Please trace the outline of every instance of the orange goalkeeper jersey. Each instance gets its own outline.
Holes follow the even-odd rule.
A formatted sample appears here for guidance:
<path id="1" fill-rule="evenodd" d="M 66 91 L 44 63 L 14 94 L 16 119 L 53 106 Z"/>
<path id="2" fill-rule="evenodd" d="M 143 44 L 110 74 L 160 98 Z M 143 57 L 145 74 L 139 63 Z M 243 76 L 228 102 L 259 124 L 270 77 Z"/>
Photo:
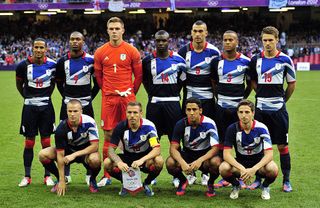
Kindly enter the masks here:
<path id="1" fill-rule="evenodd" d="M 98 83 L 101 88 L 104 95 L 112 95 L 117 94 L 114 90 L 125 91 L 130 87 L 133 94 L 137 92 L 142 80 L 142 68 L 140 55 L 137 49 L 131 45 L 124 41 L 117 47 L 113 46 L 108 42 L 102 46 L 97 49 L 94 55 L 94 65 L 96 78 Z M 135 79 L 132 83 L 132 74 L 134 74 Z"/>

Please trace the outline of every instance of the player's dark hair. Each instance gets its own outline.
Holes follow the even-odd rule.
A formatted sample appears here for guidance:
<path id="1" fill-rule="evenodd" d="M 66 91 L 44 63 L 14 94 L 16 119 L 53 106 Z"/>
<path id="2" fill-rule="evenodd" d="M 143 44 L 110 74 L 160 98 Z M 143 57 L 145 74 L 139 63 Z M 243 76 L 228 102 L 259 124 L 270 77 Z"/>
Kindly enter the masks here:
<path id="1" fill-rule="evenodd" d="M 267 34 L 274 35 L 276 39 L 277 38 L 278 40 L 279 36 L 279 32 L 278 29 L 272 26 L 266 26 L 268 27 L 264 27 L 262 30 L 261 34 L 261 38 L 263 34 Z"/>
<path id="2" fill-rule="evenodd" d="M 119 22 L 122 26 L 123 28 L 124 26 L 124 22 L 122 21 L 123 20 L 118 17 L 111 17 L 107 22 L 107 27 L 108 29 L 108 25 L 111 23 L 115 23 Z"/>
<path id="3" fill-rule="evenodd" d="M 34 43 L 37 41 L 40 41 L 45 43 L 45 47 L 47 47 L 47 41 L 43 38 L 39 37 L 35 39 L 34 38 L 33 45 L 34 47 Z"/>
<path id="4" fill-rule="evenodd" d="M 238 40 L 238 35 L 235 31 L 231 30 L 226 30 L 228 31 L 225 31 L 223 35 L 229 33 L 235 34 Z"/>
<path id="5" fill-rule="evenodd" d="M 68 103 L 67 102 L 67 104 L 71 103 L 69 104 L 79 104 L 81 107 L 82 109 L 82 105 L 81 102 L 77 99 L 70 99 Z"/>
<path id="6" fill-rule="evenodd" d="M 205 25 L 206 27 L 206 23 L 205 22 L 201 20 L 197 20 L 194 24 L 195 25 Z"/>
<path id="7" fill-rule="evenodd" d="M 192 97 L 191 97 L 186 100 L 186 104 L 184 105 L 187 105 L 189 103 L 193 103 L 197 104 L 199 108 L 202 108 L 202 104 L 200 99 Z"/>
<path id="8" fill-rule="evenodd" d="M 240 106 L 249 106 L 252 112 L 256 111 L 255 110 L 255 106 L 253 102 L 249 100 L 245 99 L 244 99 L 240 101 L 237 107 L 237 112 L 239 110 Z"/>
<path id="9" fill-rule="evenodd" d="M 156 36 L 163 35 L 167 35 L 169 38 L 169 33 L 167 31 L 163 30 L 160 30 L 156 32 L 155 35 Z"/>
<path id="10" fill-rule="evenodd" d="M 84 36 L 81 32 L 75 31 L 74 31 L 70 34 L 70 38 L 73 34 L 80 34 L 83 41 L 85 40 Z"/>
<path id="11" fill-rule="evenodd" d="M 141 113 L 142 109 L 142 105 L 141 102 L 136 101 L 132 101 L 128 103 L 127 106 L 127 107 L 130 106 L 139 106 L 140 110 Z"/>

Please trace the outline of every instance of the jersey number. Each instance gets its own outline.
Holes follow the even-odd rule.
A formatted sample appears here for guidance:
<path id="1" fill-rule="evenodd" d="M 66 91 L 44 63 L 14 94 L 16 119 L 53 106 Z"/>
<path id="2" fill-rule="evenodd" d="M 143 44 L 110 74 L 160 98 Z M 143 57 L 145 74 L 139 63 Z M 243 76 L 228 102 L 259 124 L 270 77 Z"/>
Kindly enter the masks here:
<path id="1" fill-rule="evenodd" d="M 196 67 L 196 74 L 199 75 L 200 73 L 200 67 Z"/>
<path id="2" fill-rule="evenodd" d="M 43 87 L 43 83 L 42 79 L 36 79 L 36 87 L 38 88 L 42 88 Z"/>
<path id="3" fill-rule="evenodd" d="M 227 74 L 227 82 L 231 82 L 232 80 L 232 74 Z"/>
<path id="4" fill-rule="evenodd" d="M 272 80 L 272 74 L 270 73 L 265 73 L 265 82 L 271 82 Z"/>
<path id="5" fill-rule="evenodd" d="M 168 82 L 169 80 L 168 74 L 163 73 L 161 74 L 162 82 Z"/>
<path id="6" fill-rule="evenodd" d="M 74 76 L 75 84 L 76 84 L 79 78 L 78 75 L 76 75 Z"/>

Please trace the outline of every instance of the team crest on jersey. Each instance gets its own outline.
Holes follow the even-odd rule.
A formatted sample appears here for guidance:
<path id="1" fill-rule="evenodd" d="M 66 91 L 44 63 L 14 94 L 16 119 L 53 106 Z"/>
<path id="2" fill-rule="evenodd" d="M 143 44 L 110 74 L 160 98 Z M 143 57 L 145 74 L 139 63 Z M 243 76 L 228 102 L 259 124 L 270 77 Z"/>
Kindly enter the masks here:
<path id="1" fill-rule="evenodd" d="M 208 64 L 210 63 L 211 59 L 210 57 L 206 57 L 205 59 L 205 63 Z"/>
<path id="2" fill-rule="evenodd" d="M 258 144 L 260 143 L 260 137 L 255 137 L 254 140 L 255 143 Z"/>
<path id="3" fill-rule="evenodd" d="M 242 132 L 237 132 L 236 137 L 236 141 L 238 145 L 241 145 L 242 141 Z"/>
<path id="4" fill-rule="evenodd" d="M 86 138 L 87 137 L 87 133 L 85 132 L 80 134 L 82 138 Z"/>
<path id="5" fill-rule="evenodd" d="M 49 69 L 46 70 L 46 75 L 49 76 L 51 75 L 51 70 Z"/>
<path id="6" fill-rule="evenodd" d="M 239 72 L 243 71 L 244 67 L 245 66 L 238 65 L 237 68 L 238 73 Z"/>
<path id="7" fill-rule="evenodd" d="M 67 133 L 68 142 L 70 143 L 71 142 L 73 138 L 72 135 L 72 131 L 71 131 Z"/>
<path id="8" fill-rule="evenodd" d="M 282 64 L 278 63 L 276 63 L 275 68 L 276 70 L 280 70 L 282 68 Z"/>
<path id="9" fill-rule="evenodd" d="M 204 139 L 205 137 L 206 139 L 206 132 L 200 132 L 200 138 Z"/>
<path id="10" fill-rule="evenodd" d="M 120 54 L 120 60 L 124 61 L 125 59 L 126 61 L 126 54 Z"/>
<path id="11" fill-rule="evenodd" d="M 83 66 L 83 70 L 85 73 L 88 72 L 88 66 Z"/>
<path id="12" fill-rule="evenodd" d="M 141 141 L 146 141 L 147 139 L 147 135 L 141 135 L 140 138 Z"/>
<path id="13" fill-rule="evenodd" d="M 176 71 L 177 69 L 177 64 L 172 64 L 171 67 L 172 70 Z"/>

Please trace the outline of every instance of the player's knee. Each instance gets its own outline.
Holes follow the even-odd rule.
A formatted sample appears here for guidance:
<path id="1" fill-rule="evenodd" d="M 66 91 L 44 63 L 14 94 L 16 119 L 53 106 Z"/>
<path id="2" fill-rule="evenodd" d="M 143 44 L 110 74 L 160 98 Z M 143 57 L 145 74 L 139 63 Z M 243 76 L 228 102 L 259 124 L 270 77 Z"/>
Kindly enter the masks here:
<path id="1" fill-rule="evenodd" d="M 216 156 L 210 159 L 210 168 L 214 169 L 218 169 L 221 163 L 221 158 L 218 156 Z"/>
<path id="2" fill-rule="evenodd" d="M 269 177 L 277 177 L 278 173 L 278 168 L 277 164 L 273 161 L 271 161 L 271 162 L 267 164 L 266 169 L 266 175 Z"/>
<path id="3" fill-rule="evenodd" d="M 164 161 L 162 157 L 163 156 L 158 156 L 154 158 L 154 163 L 157 170 L 162 169 L 163 165 L 164 165 Z"/>
<path id="4" fill-rule="evenodd" d="M 112 132 L 112 130 L 104 130 L 104 139 L 105 141 L 109 141 L 109 143 L 111 138 Z"/>
<path id="5" fill-rule="evenodd" d="M 51 146 L 50 141 L 50 137 L 43 137 L 42 139 L 41 137 L 41 142 L 42 148 L 50 147 Z"/>
<path id="6" fill-rule="evenodd" d="M 101 162 L 99 157 L 98 154 L 90 154 L 90 156 L 89 156 L 87 161 L 89 166 L 93 168 L 96 168 L 101 166 Z"/>
<path id="7" fill-rule="evenodd" d="M 222 162 L 220 166 L 219 167 L 219 172 L 222 177 L 227 176 L 230 172 L 231 168 L 230 164 L 229 164 L 226 162 Z"/>
<path id="8" fill-rule="evenodd" d="M 167 169 L 174 169 L 175 167 L 175 160 L 171 157 L 169 156 L 166 161 L 166 165 Z"/>
<path id="9" fill-rule="evenodd" d="M 109 170 L 107 171 L 111 171 L 113 167 L 113 163 L 110 158 L 106 158 L 103 163 L 104 165 L 104 169 Z"/>
<path id="10" fill-rule="evenodd" d="M 35 144 L 35 140 L 33 139 L 34 140 L 28 139 L 26 139 L 25 142 L 25 148 L 28 149 L 33 149 L 33 148 Z"/>
<path id="11" fill-rule="evenodd" d="M 40 162 L 44 163 L 43 162 L 43 161 L 48 160 L 56 159 L 55 158 L 55 149 L 52 147 L 48 147 L 46 148 L 41 150 L 38 154 Z"/>

